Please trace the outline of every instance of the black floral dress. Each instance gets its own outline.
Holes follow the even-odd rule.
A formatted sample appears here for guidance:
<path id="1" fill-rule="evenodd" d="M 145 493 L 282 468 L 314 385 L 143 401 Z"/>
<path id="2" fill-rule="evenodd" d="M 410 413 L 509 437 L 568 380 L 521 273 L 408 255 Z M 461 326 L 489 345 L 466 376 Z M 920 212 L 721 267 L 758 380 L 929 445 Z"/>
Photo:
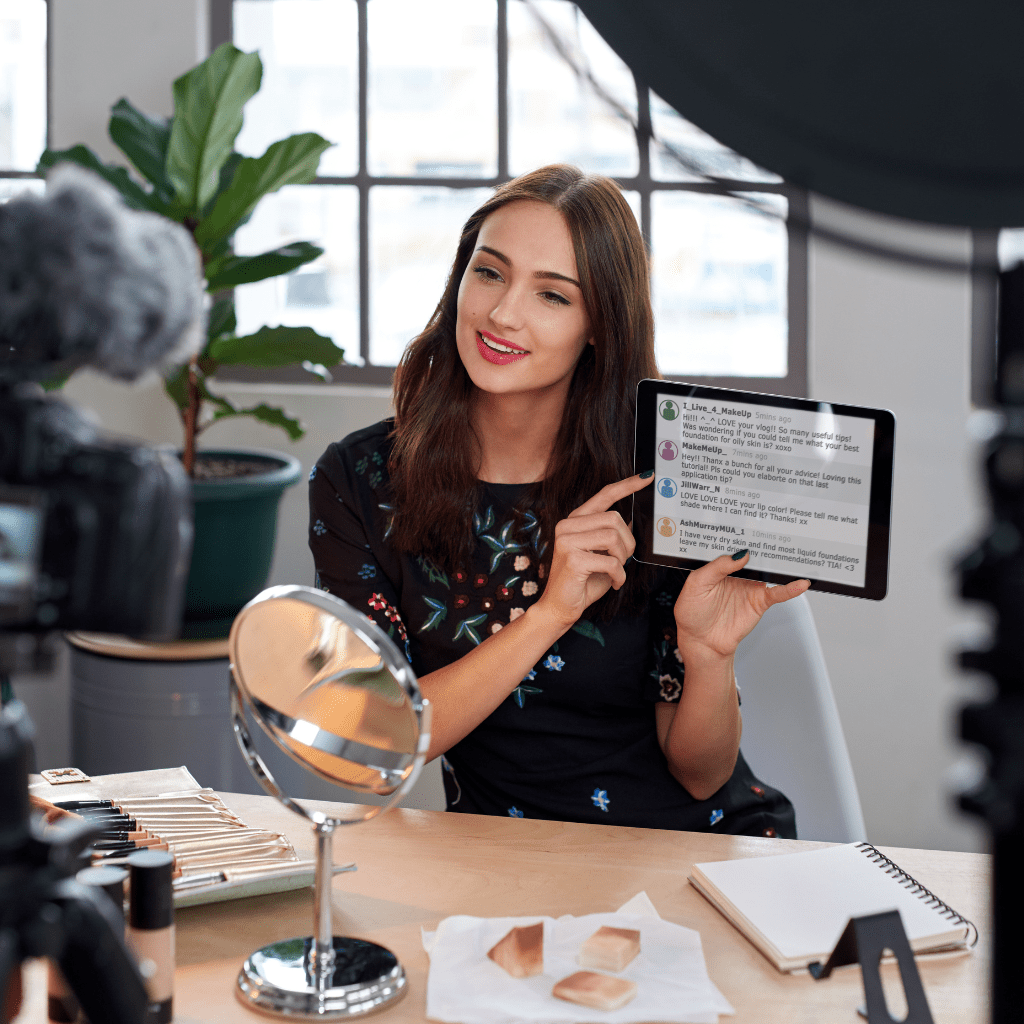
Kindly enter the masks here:
<path id="1" fill-rule="evenodd" d="M 583 619 L 553 645 L 500 706 L 441 759 L 448 808 L 452 811 L 663 828 L 795 837 L 794 811 L 786 797 L 754 777 L 741 754 L 731 780 L 708 800 L 695 801 L 670 773 L 656 737 L 654 703 L 679 701 L 684 672 L 676 647 L 673 607 L 683 576 L 666 570 L 657 577 L 647 614 L 598 623 Z M 416 674 L 425 675 L 454 661 L 525 612 L 543 590 L 545 540 L 527 509 L 525 527 L 515 530 L 513 511 L 527 486 L 487 484 L 472 525 L 476 540 L 472 565 L 449 572 L 424 557 L 396 554 L 387 543 L 390 503 L 387 475 L 390 420 L 355 433 L 328 448 L 310 474 L 310 544 L 317 571 L 317 586 L 341 598 L 379 624 L 405 652 Z"/>

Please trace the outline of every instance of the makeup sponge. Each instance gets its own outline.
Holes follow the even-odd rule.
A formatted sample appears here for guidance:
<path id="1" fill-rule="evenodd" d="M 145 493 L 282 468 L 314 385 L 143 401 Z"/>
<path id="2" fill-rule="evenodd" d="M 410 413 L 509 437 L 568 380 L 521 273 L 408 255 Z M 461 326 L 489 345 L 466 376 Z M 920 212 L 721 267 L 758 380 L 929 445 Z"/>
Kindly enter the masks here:
<path id="1" fill-rule="evenodd" d="M 593 1009 L 604 1010 L 612 1010 L 620 1008 L 633 999 L 637 991 L 636 983 L 625 978 L 617 978 L 588 971 L 580 971 L 556 983 L 551 994 L 560 999 Z"/>
<path id="2" fill-rule="evenodd" d="M 514 927 L 488 951 L 487 956 L 514 978 L 523 978 L 543 974 L 543 921 L 534 925 L 523 927 Z"/>
<path id="3" fill-rule="evenodd" d="M 603 926 L 583 943 L 578 959 L 581 967 L 616 972 L 622 971 L 640 952 L 640 932 L 636 930 Z"/>

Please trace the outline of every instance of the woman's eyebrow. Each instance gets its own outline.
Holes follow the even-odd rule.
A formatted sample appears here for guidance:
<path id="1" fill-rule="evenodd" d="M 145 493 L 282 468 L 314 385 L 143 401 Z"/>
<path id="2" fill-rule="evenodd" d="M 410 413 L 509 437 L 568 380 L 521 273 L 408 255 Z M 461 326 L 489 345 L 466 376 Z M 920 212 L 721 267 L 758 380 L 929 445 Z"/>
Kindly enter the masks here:
<path id="1" fill-rule="evenodd" d="M 550 280 L 558 280 L 573 284 L 578 288 L 581 287 L 578 281 L 568 276 L 552 271 L 536 271 L 533 276 L 538 279 Z M 488 246 L 480 245 L 477 251 L 483 251 L 493 256 L 510 268 L 512 267 L 512 262 L 506 255 L 495 249 Z"/>

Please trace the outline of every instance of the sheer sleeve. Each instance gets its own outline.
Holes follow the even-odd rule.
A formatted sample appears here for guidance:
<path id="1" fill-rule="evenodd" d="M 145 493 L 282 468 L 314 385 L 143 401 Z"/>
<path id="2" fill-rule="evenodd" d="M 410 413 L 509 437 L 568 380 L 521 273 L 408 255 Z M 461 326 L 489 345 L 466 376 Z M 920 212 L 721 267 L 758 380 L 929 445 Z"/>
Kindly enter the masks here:
<path id="1" fill-rule="evenodd" d="M 649 646 L 649 666 L 645 695 L 650 701 L 675 703 L 679 701 L 684 680 L 684 667 L 678 652 L 675 622 L 673 608 L 684 581 L 683 574 L 675 570 L 668 570 L 659 574 L 652 589 L 649 610 L 650 633 Z"/>
<path id="2" fill-rule="evenodd" d="M 379 449 L 367 444 L 351 444 L 348 440 L 329 446 L 309 475 L 309 545 L 314 561 L 317 587 L 343 600 L 373 620 L 409 655 L 407 631 L 399 609 L 399 586 L 394 576 L 395 562 L 386 545 L 386 528 L 382 530 L 380 524 L 385 519 L 389 508 L 379 497 L 378 489 L 383 479 L 383 458 Z"/>

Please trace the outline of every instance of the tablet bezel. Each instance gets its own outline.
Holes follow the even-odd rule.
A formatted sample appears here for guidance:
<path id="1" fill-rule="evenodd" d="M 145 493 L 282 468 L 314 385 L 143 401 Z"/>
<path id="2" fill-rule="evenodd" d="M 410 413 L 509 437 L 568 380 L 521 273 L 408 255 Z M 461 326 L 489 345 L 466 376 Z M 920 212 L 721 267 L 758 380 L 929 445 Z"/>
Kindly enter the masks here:
<path id="1" fill-rule="evenodd" d="M 895 420 L 891 411 L 829 402 L 833 414 L 873 419 L 875 427 L 871 472 L 865 581 L 861 588 L 826 580 L 811 579 L 811 590 L 881 601 L 887 594 L 891 524 Z M 658 394 L 733 403 L 748 403 L 816 413 L 822 403 L 813 400 L 647 378 L 638 383 L 634 462 L 636 473 L 655 469 L 656 407 Z M 654 511 L 654 488 L 650 485 L 634 495 L 633 531 L 637 544 L 634 556 L 638 561 L 688 570 L 700 567 L 706 561 L 655 554 L 653 550 Z M 809 578 L 760 570 L 742 569 L 733 574 L 739 577 L 774 584 Z"/>

